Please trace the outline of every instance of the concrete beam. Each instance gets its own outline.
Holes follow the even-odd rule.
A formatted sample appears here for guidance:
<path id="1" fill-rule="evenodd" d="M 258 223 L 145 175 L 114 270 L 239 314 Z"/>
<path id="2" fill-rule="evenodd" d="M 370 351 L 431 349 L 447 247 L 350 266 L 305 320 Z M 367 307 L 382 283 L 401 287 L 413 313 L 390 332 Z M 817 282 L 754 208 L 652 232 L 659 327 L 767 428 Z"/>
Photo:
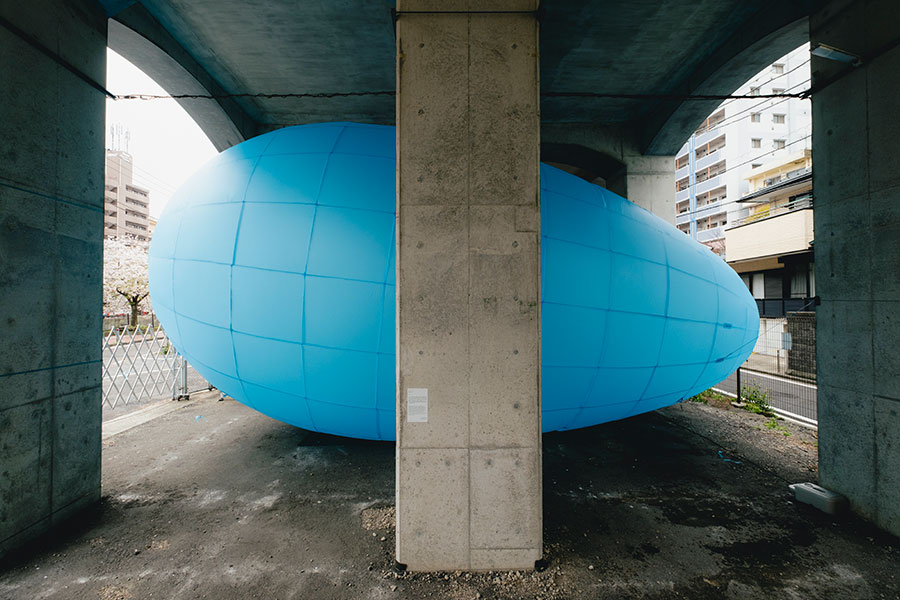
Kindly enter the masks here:
<path id="1" fill-rule="evenodd" d="M 222 95 L 229 93 L 216 81 L 142 5 L 136 4 L 122 11 L 109 21 L 109 47 L 132 63 L 153 79 L 170 94 Z M 217 149 L 221 151 L 259 134 L 259 125 L 234 98 L 195 99 L 178 99 L 177 101 L 196 122 Z"/>
<path id="2" fill-rule="evenodd" d="M 544 124 L 541 129 L 541 144 L 542 160 L 577 168 L 576 174 L 602 179 L 598 183 L 653 213 L 666 221 L 674 224 L 674 156 L 647 156 L 640 151 L 639 132 L 627 126 L 586 126 L 582 124 Z"/>
<path id="3" fill-rule="evenodd" d="M 731 94 L 754 75 L 771 63 L 808 41 L 808 18 L 811 2 L 770 2 L 760 8 L 756 15 L 743 26 L 691 73 L 672 72 L 669 80 L 679 82 L 672 90 L 659 90 L 672 94 Z M 639 124 L 641 153 L 648 155 L 675 155 L 693 131 L 720 104 L 720 100 L 695 100 L 679 101 L 665 100 L 650 104 Z"/>
<path id="4" fill-rule="evenodd" d="M 428 0 L 400 0 L 397 30 L 398 199 L 397 320 L 398 329 L 397 560 L 413 570 L 500 570 L 532 568 L 542 554 L 540 360 L 540 273 L 538 29 L 535 0 L 485 0 L 445 3 L 436 11 Z M 466 11 L 514 11 L 474 14 Z"/>

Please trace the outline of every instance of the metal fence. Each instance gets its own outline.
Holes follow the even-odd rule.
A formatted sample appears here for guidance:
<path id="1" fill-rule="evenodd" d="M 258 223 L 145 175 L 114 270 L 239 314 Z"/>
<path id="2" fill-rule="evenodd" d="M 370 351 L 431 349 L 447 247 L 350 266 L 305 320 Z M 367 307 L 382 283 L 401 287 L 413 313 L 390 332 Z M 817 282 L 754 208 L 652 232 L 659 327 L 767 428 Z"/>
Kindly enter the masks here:
<path id="1" fill-rule="evenodd" d="M 713 389 L 734 396 L 739 396 L 739 400 L 757 400 L 767 403 L 775 413 L 813 427 L 817 424 L 816 345 L 816 316 L 811 303 L 802 311 L 788 312 L 782 317 L 761 317 L 760 322 L 760 334 L 753 352 L 746 362 L 733 374 Z"/>
<path id="2" fill-rule="evenodd" d="M 156 400 L 184 398 L 197 391 L 211 388 L 204 378 L 192 368 L 170 343 L 161 326 L 154 320 L 155 324 L 139 327 L 132 331 L 125 327 L 112 327 L 103 339 L 102 394 L 103 404 L 111 409 L 127 405 L 141 404 Z"/>

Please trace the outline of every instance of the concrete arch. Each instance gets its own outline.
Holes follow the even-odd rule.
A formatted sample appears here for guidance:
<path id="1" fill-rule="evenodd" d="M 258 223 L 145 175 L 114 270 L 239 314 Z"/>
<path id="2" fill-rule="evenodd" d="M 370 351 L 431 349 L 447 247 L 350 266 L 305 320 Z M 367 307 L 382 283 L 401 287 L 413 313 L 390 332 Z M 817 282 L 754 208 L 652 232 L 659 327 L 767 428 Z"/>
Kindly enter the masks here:
<path id="1" fill-rule="evenodd" d="M 214 95 L 227 93 L 178 43 L 141 5 L 134 5 L 108 21 L 108 46 L 136 66 L 153 79 L 170 94 L 195 94 Z M 258 134 L 258 123 L 234 100 L 229 98 L 217 99 L 178 99 L 177 100 L 209 138 L 217 150 L 221 151 Z"/>
<path id="2" fill-rule="evenodd" d="M 668 92 L 674 94 L 730 94 L 768 65 L 796 48 L 809 41 L 809 7 L 803 2 L 784 3 L 777 11 L 765 10 L 749 21 L 712 55 L 690 74 L 679 77 L 673 73 L 673 80 L 682 82 L 674 89 Z M 645 155 L 674 155 L 696 127 L 720 104 L 721 100 L 688 100 L 684 101 L 661 101 L 649 106 L 640 129 L 640 146 Z"/>

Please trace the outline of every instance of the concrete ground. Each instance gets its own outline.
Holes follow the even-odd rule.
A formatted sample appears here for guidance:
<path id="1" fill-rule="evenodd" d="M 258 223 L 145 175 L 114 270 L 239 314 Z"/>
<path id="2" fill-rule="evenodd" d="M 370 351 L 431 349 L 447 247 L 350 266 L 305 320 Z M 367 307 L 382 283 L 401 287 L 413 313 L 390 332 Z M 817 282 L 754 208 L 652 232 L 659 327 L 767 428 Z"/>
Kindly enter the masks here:
<path id="1" fill-rule="evenodd" d="M 835 519 L 791 501 L 786 484 L 817 479 L 815 431 L 744 412 L 691 403 L 589 429 L 544 436 L 544 525 L 547 568 L 544 572 L 399 574 L 393 570 L 394 444 L 365 442 L 306 432 L 269 419 L 233 401 L 216 402 L 217 393 L 208 393 L 104 441 L 103 501 L 94 513 L 0 565 L 0 599 L 171 599 L 430 598 L 471 599 L 568 598 L 900 598 L 900 541 L 853 517 Z"/>

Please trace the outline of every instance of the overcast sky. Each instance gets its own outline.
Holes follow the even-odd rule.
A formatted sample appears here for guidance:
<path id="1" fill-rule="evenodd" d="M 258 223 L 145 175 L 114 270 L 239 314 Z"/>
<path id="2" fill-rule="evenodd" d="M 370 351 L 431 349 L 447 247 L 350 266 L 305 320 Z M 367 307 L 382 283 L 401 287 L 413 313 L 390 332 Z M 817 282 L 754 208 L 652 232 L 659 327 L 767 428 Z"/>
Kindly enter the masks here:
<path id="1" fill-rule="evenodd" d="M 122 124 L 131 133 L 129 150 L 134 159 L 134 178 L 137 185 L 151 189 L 150 214 L 158 217 L 174 191 L 203 164 L 217 154 L 212 144 L 188 114 L 173 100 L 107 100 L 107 148 L 110 144 L 109 127 L 116 124 Z M 108 50 L 107 88 L 115 94 L 166 94 L 165 90 L 129 62 L 111 50 Z"/>

